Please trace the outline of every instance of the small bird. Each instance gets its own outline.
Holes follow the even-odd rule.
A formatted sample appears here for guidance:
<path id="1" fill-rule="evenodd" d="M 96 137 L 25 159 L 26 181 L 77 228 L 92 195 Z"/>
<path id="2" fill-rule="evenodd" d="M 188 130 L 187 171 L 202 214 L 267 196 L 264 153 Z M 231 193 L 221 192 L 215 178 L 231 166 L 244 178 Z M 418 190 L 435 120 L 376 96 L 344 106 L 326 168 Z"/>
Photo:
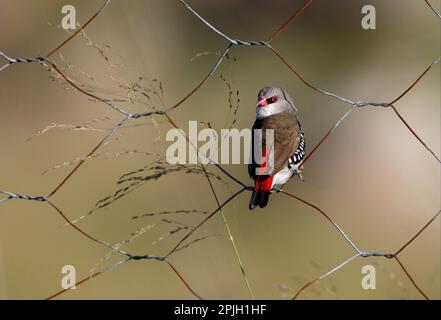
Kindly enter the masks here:
<path id="1" fill-rule="evenodd" d="M 258 206 L 263 208 L 267 205 L 270 193 L 273 189 L 277 190 L 282 186 L 296 173 L 300 172 L 302 162 L 305 156 L 306 146 L 303 132 L 297 116 L 297 110 L 291 97 L 281 88 L 268 86 L 261 89 L 258 94 L 258 102 L 256 108 L 256 119 L 252 128 L 253 133 L 258 129 L 262 129 L 262 141 L 255 146 L 254 140 L 256 135 L 252 133 L 252 160 L 248 167 L 248 171 L 251 178 L 256 182 L 253 190 L 249 204 L 249 209 L 252 210 Z M 271 172 L 265 171 L 267 165 L 266 160 L 268 157 L 267 151 L 270 146 L 266 146 L 266 130 L 273 129 L 273 151 L 272 168 Z M 261 149 L 259 154 L 259 150 L 256 150 L 258 155 L 261 155 L 260 161 L 257 161 L 254 150 L 255 147 Z"/>

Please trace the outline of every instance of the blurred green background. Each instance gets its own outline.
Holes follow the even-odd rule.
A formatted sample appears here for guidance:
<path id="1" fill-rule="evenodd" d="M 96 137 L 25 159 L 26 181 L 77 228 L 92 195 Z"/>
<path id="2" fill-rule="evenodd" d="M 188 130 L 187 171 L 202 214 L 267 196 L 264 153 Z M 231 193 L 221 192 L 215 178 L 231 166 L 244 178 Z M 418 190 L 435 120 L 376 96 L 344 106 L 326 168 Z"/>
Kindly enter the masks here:
<path id="1" fill-rule="evenodd" d="M 293 178 L 286 189 L 324 209 L 364 251 L 394 252 L 410 239 L 440 208 L 440 166 L 398 120 L 391 109 L 365 108 L 354 111 L 308 162 L 303 174 L 305 182 Z M 315 1 L 273 44 L 305 78 L 317 86 L 353 100 L 391 101 L 404 91 L 440 53 L 440 22 L 423 1 L 406 0 L 370 1 L 319 1 Z M 140 102 L 120 102 L 121 107 L 138 112 L 174 105 L 204 77 L 227 42 L 208 29 L 177 1 L 114 0 L 85 31 L 90 41 L 80 35 L 53 57 L 69 76 L 101 96 L 124 99 L 130 86 L 144 75 L 143 85 L 165 91 L 161 98 L 136 95 Z M 121 115 L 69 87 L 38 64 L 16 64 L 0 73 L 0 189 L 31 195 L 46 195 L 72 170 L 68 163 L 86 155 L 105 133 L 121 119 Z M 265 210 L 248 211 L 249 193 L 244 193 L 224 209 L 256 299 L 287 299 L 306 282 L 322 274 L 354 254 L 333 227 L 313 209 L 281 194 L 273 196 Z M 60 290 L 62 265 L 75 265 L 78 279 L 87 276 L 107 251 L 68 226 L 54 210 L 43 203 L 11 200 L 0 205 L 0 299 L 43 299 Z M 232 123 L 237 97 L 240 101 L 234 128 L 249 128 L 254 121 L 257 90 L 268 84 L 282 86 L 293 96 L 310 150 L 346 111 L 347 105 L 305 87 L 266 47 L 234 47 L 228 58 L 204 87 L 170 115 L 186 130 L 189 120 L 203 121 L 218 130 Z M 131 219 L 142 214 L 181 210 L 211 211 L 217 206 L 204 176 L 177 172 L 147 182 L 124 197 L 80 221 L 77 225 L 97 238 L 114 243 L 130 238 L 131 232 L 154 225 L 124 249 L 139 254 L 165 254 L 189 229 L 168 234 L 182 224 L 164 223 L 163 218 L 194 226 L 205 216 L 200 213 L 179 213 Z M 72 220 L 88 213 L 99 200 L 116 192 L 118 177 L 152 164 L 164 154 L 164 137 L 170 126 L 162 117 L 132 121 L 80 169 L 52 200 Z M 45 55 L 68 35 L 57 27 L 61 20 L 62 5 L 74 5 L 81 24 L 93 14 L 101 1 L 19 0 L 0 0 L 0 50 L 12 57 Z M 245 299 L 249 297 L 221 216 L 215 217 L 191 238 L 207 237 L 170 258 L 196 292 L 207 299 Z M 300 299 L 417 299 L 422 298 L 394 260 L 367 258 L 352 263 L 303 292 Z M 132 262 L 104 274 L 61 296 L 70 299 L 171 299 L 194 298 L 166 265 L 155 261 Z M 192 7 L 230 37 L 248 40 L 265 39 L 304 1 L 190 1 Z M 439 64 L 395 106 L 436 154 L 440 155 L 440 71 Z M 401 260 L 419 285 L 431 299 L 440 299 L 440 218 L 401 254 Z M 361 7 L 371 3 L 377 8 L 377 29 L 368 31 L 361 29 Z M 377 267 L 377 290 L 361 289 L 361 268 L 368 263 Z M 212 180 L 219 198 L 223 200 L 238 188 L 222 175 L 224 182 Z M 230 165 L 225 168 L 249 184 L 246 165 Z M 121 259 L 120 255 L 98 264 L 98 269 Z M 52 124 L 62 125 L 35 137 L 36 133 Z M 73 130 L 66 126 L 88 126 L 89 130 Z M 440 0 L 430 2 L 440 11 Z M 233 93 L 231 110 L 228 85 Z M 209 172 L 221 174 L 211 166 Z"/>

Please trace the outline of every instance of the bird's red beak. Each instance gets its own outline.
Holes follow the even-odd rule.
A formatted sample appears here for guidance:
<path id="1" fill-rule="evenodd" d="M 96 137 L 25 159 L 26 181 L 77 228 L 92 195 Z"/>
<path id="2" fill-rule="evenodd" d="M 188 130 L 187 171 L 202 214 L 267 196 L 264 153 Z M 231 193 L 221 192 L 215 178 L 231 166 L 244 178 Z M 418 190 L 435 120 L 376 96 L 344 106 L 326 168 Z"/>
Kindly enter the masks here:
<path id="1" fill-rule="evenodd" d="M 264 96 L 263 96 L 259 97 L 259 98 L 257 106 L 260 107 L 266 107 L 268 105 L 267 100 L 268 99 Z"/>

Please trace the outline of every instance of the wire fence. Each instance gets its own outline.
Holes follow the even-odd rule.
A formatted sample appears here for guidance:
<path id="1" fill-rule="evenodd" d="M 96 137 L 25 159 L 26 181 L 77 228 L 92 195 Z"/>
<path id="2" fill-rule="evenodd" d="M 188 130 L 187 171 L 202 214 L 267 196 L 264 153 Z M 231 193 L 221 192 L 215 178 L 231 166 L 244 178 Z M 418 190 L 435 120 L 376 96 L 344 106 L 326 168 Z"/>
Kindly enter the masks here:
<path id="1" fill-rule="evenodd" d="M 51 58 L 56 53 L 82 32 L 96 19 L 111 2 L 111 0 L 105 0 L 92 17 L 60 44 L 43 56 L 28 58 L 13 58 L 0 51 L 0 56 L 6 62 L 0 66 L 1 71 L 20 63 L 38 63 L 53 71 L 66 83 L 84 95 L 97 101 L 112 109 L 122 115 L 119 123 L 107 131 L 103 138 L 94 146 L 52 190 L 48 195 L 38 196 L 14 193 L 5 189 L 0 189 L 1 198 L 0 203 L 15 200 L 35 201 L 44 203 L 56 211 L 69 226 L 91 241 L 110 250 L 110 253 L 119 255 L 123 258 L 117 262 L 97 271 L 77 282 L 78 286 L 102 274 L 131 262 L 145 260 L 154 260 L 162 262 L 170 268 L 176 276 L 197 299 L 204 299 L 196 291 L 178 269 L 170 260 L 175 253 L 185 248 L 198 239 L 188 242 L 193 235 L 213 217 L 220 214 L 224 217 L 224 221 L 234 249 L 250 298 L 254 298 L 250 283 L 232 234 L 223 214 L 223 208 L 243 193 L 254 188 L 241 181 L 212 159 L 208 158 L 209 164 L 216 167 L 220 174 L 228 178 L 238 187 L 227 199 L 220 199 L 213 186 L 212 177 L 207 171 L 207 166 L 200 163 L 200 170 L 205 176 L 215 202 L 215 208 L 201 221 L 181 238 L 168 253 L 162 256 L 153 255 L 148 253 L 136 254 L 122 250 L 122 244 L 113 244 L 97 238 L 83 230 L 67 217 L 63 209 L 55 205 L 52 200 L 53 196 L 59 192 L 80 169 L 86 161 L 92 157 L 129 119 L 140 119 L 155 116 L 161 116 L 175 128 L 179 129 L 171 114 L 175 109 L 179 108 L 203 86 L 210 80 L 227 57 L 228 53 L 237 46 L 258 46 L 265 47 L 269 50 L 306 86 L 315 91 L 332 99 L 336 99 L 348 107 L 336 123 L 307 155 L 304 161 L 306 163 L 355 109 L 367 107 L 377 107 L 391 109 L 398 120 L 406 127 L 409 132 L 427 151 L 434 160 L 441 164 L 440 157 L 429 147 L 400 113 L 396 107 L 397 103 L 407 94 L 415 89 L 417 85 L 434 66 L 441 60 L 440 56 L 434 59 L 402 93 L 385 102 L 351 100 L 335 93 L 324 90 L 311 83 L 272 45 L 273 41 L 284 33 L 288 26 L 294 22 L 296 18 L 313 5 L 314 0 L 307 0 L 278 28 L 265 40 L 243 40 L 231 38 L 211 24 L 185 1 L 179 0 L 185 9 L 201 22 L 201 25 L 209 29 L 227 42 L 218 59 L 205 76 L 196 86 L 176 103 L 162 110 L 157 110 L 141 113 L 130 113 L 110 99 L 103 98 L 85 89 L 67 76 L 63 71 Z M 329 222 L 330 226 L 334 228 L 354 252 L 353 255 L 330 270 L 306 283 L 293 295 L 292 299 L 298 298 L 303 291 L 318 281 L 327 277 L 359 258 L 378 257 L 395 260 L 415 288 L 425 299 L 429 299 L 423 288 L 419 286 L 399 258 L 400 254 L 410 245 L 439 217 L 441 210 L 435 213 L 425 225 L 415 229 L 415 235 L 406 242 L 394 252 L 372 252 L 361 249 L 341 227 L 324 210 L 307 200 L 285 191 L 280 192 L 312 208 Z M 440 15 L 427 0 L 421 1 L 440 19 Z M 58 297 L 70 289 L 64 289 L 49 296 L 48 300 Z M 197 152 L 199 157 L 206 157 L 193 145 Z M 186 135 L 185 140 L 191 143 Z"/>

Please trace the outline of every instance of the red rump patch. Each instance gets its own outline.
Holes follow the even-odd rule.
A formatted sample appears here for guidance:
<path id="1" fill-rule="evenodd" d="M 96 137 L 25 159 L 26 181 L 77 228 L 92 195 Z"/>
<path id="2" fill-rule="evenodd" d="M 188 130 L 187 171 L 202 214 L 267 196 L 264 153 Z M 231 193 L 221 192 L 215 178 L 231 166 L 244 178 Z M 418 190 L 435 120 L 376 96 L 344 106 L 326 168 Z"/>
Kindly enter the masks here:
<path id="1" fill-rule="evenodd" d="M 251 197 L 249 207 L 252 211 L 256 206 L 260 206 L 262 208 L 266 206 L 268 202 L 269 197 L 271 190 L 273 179 L 273 177 L 267 174 L 266 170 L 267 166 L 266 157 L 267 159 L 267 152 L 266 148 L 262 148 L 262 163 L 259 169 L 259 174 L 255 178 L 255 186 Z"/>
<path id="2" fill-rule="evenodd" d="M 262 148 L 262 163 L 259 170 L 260 176 L 257 177 L 255 183 L 255 191 L 258 192 L 270 191 L 273 178 L 274 177 L 268 176 L 264 176 L 267 165 L 267 161 L 266 160 L 267 156 L 267 152 L 266 148 Z"/>
<path id="3" fill-rule="evenodd" d="M 273 177 L 269 176 L 270 177 L 257 177 L 255 184 L 255 191 L 258 192 L 270 191 L 271 189 L 271 188 Z"/>

